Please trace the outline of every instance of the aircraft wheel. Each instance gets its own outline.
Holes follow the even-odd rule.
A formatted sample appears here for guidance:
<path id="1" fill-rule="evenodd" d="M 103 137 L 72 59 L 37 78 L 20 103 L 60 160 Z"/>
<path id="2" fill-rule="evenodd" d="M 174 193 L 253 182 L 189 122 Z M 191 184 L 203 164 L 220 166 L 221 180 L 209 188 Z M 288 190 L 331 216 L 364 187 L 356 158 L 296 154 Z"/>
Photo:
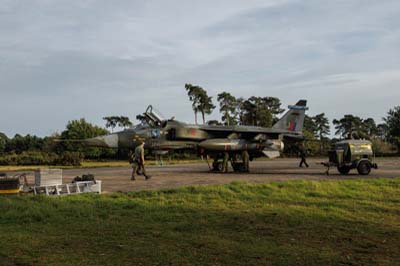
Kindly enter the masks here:
<path id="1" fill-rule="evenodd" d="M 232 162 L 231 165 L 234 171 L 234 172 L 238 172 L 239 170 L 238 163 L 234 162 Z"/>
<path id="2" fill-rule="evenodd" d="M 213 171 L 220 172 L 222 172 L 223 168 L 223 163 L 219 162 L 213 162 Z"/>
<path id="3" fill-rule="evenodd" d="M 359 174 L 362 175 L 369 175 L 371 171 L 371 166 L 369 162 L 367 161 L 364 161 L 360 162 L 357 168 Z"/>
<path id="4" fill-rule="evenodd" d="M 235 173 L 236 172 L 246 172 L 245 169 L 244 163 L 232 163 L 232 167 Z"/>
<path id="5" fill-rule="evenodd" d="M 339 167 L 337 168 L 340 173 L 340 174 L 345 175 L 349 174 L 350 170 L 350 167 L 344 166 Z"/>

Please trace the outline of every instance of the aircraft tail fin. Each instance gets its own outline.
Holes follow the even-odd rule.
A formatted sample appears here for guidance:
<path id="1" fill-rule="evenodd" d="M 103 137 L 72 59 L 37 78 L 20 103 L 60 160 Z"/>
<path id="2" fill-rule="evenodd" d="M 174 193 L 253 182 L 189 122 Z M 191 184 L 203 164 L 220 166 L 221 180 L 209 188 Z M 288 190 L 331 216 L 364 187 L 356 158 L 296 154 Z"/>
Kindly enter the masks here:
<path id="1" fill-rule="evenodd" d="M 302 132 L 303 127 L 304 125 L 305 115 L 305 111 L 308 110 L 307 104 L 307 100 L 300 100 L 296 105 L 292 105 L 288 107 L 289 109 L 286 113 L 273 127 L 274 129 L 278 129 L 287 130 L 294 132 Z"/>

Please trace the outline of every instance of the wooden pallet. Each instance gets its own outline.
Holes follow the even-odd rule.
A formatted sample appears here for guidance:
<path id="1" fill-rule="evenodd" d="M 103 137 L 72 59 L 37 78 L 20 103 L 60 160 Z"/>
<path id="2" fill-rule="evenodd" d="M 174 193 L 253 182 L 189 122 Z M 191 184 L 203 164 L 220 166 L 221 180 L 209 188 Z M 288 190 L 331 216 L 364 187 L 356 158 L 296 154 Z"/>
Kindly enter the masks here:
<path id="1" fill-rule="evenodd" d="M 81 181 L 83 182 L 79 182 L 68 184 L 57 185 L 39 186 L 35 186 L 33 187 L 33 191 L 35 195 L 44 194 L 48 196 L 59 196 L 75 194 L 86 193 L 97 193 L 101 194 L 101 181 Z"/>

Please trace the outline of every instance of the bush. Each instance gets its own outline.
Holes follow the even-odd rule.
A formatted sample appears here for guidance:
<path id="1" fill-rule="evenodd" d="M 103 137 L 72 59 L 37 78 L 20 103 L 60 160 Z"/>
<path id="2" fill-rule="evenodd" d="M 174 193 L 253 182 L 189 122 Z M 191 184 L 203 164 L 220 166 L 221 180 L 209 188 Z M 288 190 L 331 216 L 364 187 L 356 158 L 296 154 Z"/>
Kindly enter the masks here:
<path id="1" fill-rule="evenodd" d="M 83 159 L 83 154 L 79 152 L 70 152 L 66 151 L 61 155 L 59 157 L 57 164 L 65 166 L 81 166 L 81 163 Z"/>
<path id="2" fill-rule="evenodd" d="M 52 153 L 48 153 L 29 151 L 31 152 L 24 152 L 17 156 L 17 165 L 52 165 L 56 161 L 58 157 L 57 154 Z"/>
<path id="3" fill-rule="evenodd" d="M 20 154 L 12 153 L 4 155 L 0 157 L 0 165 L 50 165 L 54 164 L 54 163 L 58 157 L 56 154 L 52 153 L 46 153 L 35 151 L 30 151 L 28 152 L 23 152 Z"/>
<path id="4" fill-rule="evenodd" d="M 76 152 L 65 152 L 60 155 L 53 153 L 49 153 L 37 151 L 27 151 L 20 154 L 13 153 L 7 154 L 0 156 L 0 165 L 55 165 L 76 166 L 80 166 L 83 159 L 82 153 Z"/>
<path id="5" fill-rule="evenodd" d="M 390 143 L 383 141 L 379 139 L 373 139 L 372 141 L 374 150 L 376 155 L 379 156 L 392 155 L 396 153 L 396 147 Z"/>

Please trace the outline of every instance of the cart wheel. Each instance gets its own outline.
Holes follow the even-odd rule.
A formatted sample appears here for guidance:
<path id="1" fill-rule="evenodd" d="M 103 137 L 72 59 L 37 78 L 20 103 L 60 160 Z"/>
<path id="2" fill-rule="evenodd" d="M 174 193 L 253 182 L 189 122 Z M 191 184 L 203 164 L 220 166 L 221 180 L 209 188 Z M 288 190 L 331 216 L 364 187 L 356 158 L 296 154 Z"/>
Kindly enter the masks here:
<path id="1" fill-rule="evenodd" d="M 340 174 L 345 175 L 347 175 L 350 171 L 350 167 L 344 166 L 339 166 L 341 167 L 337 167 L 337 168 L 340 173 Z"/>
<path id="2" fill-rule="evenodd" d="M 361 161 L 358 166 L 357 169 L 359 174 L 362 175 L 369 175 L 371 171 L 371 166 L 369 162 L 367 161 Z"/>

